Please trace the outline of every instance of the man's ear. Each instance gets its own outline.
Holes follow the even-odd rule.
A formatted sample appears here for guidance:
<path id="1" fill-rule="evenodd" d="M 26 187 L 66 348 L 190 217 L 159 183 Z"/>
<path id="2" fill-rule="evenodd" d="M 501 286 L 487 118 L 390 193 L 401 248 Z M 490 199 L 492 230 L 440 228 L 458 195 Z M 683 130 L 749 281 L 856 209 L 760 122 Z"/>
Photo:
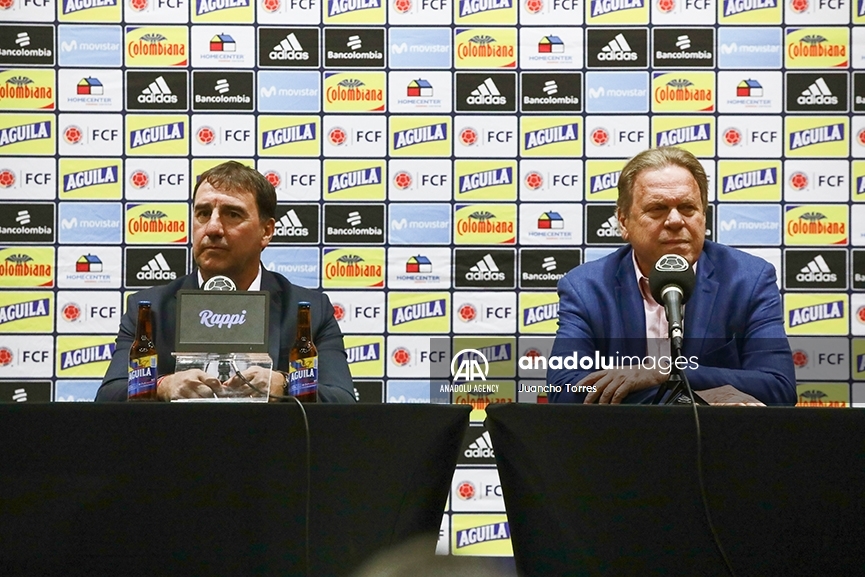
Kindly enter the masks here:
<path id="1" fill-rule="evenodd" d="M 268 245 L 272 238 L 274 234 L 275 230 L 275 218 L 271 218 L 263 223 L 263 237 L 261 243 L 261 248 L 264 249 Z"/>
<path id="2" fill-rule="evenodd" d="M 618 221 L 621 234 L 623 240 L 628 242 L 628 232 L 626 223 L 627 219 L 626 215 L 621 209 L 617 207 L 616 212 L 616 217 Z"/>

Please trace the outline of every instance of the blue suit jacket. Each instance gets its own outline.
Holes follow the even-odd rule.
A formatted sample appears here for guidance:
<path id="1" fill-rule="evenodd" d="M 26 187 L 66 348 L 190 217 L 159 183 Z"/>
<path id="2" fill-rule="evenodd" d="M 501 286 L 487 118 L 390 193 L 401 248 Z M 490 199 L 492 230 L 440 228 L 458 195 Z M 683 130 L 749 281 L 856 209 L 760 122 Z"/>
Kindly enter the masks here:
<path id="1" fill-rule="evenodd" d="M 294 285 L 280 274 L 262 270 L 261 290 L 271 292 L 269 319 L 269 353 L 276 369 L 287 371 L 289 351 L 296 339 L 296 321 L 298 302 L 307 301 L 311 303 L 311 323 L 312 337 L 319 354 L 319 401 L 353 403 L 355 399 L 341 331 L 333 315 L 333 307 L 325 294 Z M 121 320 L 115 351 L 95 401 L 125 401 L 127 393 L 128 356 L 135 334 L 139 302 L 146 299 L 151 302 L 154 336 L 158 357 L 158 371 L 160 375 L 175 373 L 175 359 L 171 354 L 175 345 L 176 313 L 176 292 L 182 289 L 199 289 L 197 273 L 193 272 L 166 285 L 152 287 L 129 296 L 126 312 Z"/>
<path id="2" fill-rule="evenodd" d="M 762 259 L 717 243 L 706 241 L 697 265 L 695 289 L 685 308 L 683 356 L 697 355 L 699 368 L 685 370 L 693 390 L 702 390 L 728 384 L 755 397 L 767 405 L 794 404 L 796 400 L 795 375 L 791 352 L 784 329 L 780 295 L 776 285 L 774 267 Z M 588 355 L 646 355 L 646 327 L 643 301 L 635 276 L 630 246 L 625 246 L 608 256 L 575 268 L 558 282 L 558 293 L 560 301 L 558 328 L 551 356 Z M 558 385 L 575 384 L 592 371 L 560 368 L 547 370 L 548 383 Z M 548 395 L 551 402 L 582 402 L 587 394 L 569 392 L 562 386 L 562 391 Z M 624 403 L 649 403 L 658 389 L 654 387 L 628 395 Z"/>

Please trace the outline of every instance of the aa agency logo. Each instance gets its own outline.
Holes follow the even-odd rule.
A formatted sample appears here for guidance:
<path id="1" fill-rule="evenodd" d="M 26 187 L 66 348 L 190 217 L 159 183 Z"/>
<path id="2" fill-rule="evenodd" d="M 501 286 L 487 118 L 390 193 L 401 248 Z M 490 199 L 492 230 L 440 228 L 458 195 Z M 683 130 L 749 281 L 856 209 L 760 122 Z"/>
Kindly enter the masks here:
<path id="1" fill-rule="evenodd" d="M 824 72 L 820 73 L 786 73 L 786 111 L 791 112 L 848 112 L 848 85 L 849 77 L 846 72 L 841 73 Z"/>
<path id="2" fill-rule="evenodd" d="M 16 115 L 0 115 L 0 154 L 7 155 L 46 156 L 53 156 L 55 152 L 55 118 L 53 114 L 18 114 Z"/>
<path id="3" fill-rule="evenodd" d="M 515 68 L 517 55 L 517 32 L 515 28 L 456 28 L 454 42 L 456 52 L 454 65 L 458 69 L 478 69 Z"/>
<path id="4" fill-rule="evenodd" d="M 781 182 L 782 170 L 780 161 L 760 160 L 746 161 L 748 160 L 735 161 L 721 160 L 718 166 L 717 195 L 718 201 L 752 201 L 781 202 Z"/>
<path id="5" fill-rule="evenodd" d="M 649 12 L 646 0 L 586 0 L 586 24 L 591 25 L 618 24 L 648 24 L 649 18 Z"/>
<path id="6" fill-rule="evenodd" d="M 652 80 L 652 112 L 683 112 L 687 113 L 702 112 L 713 112 L 715 108 L 715 74 L 711 72 L 654 72 Z"/>
<path id="7" fill-rule="evenodd" d="M 546 334 L 555 334 L 557 327 L 559 305 L 558 298 L 555 292 L 547 293 L 540 293 L 521 292 L 519 296 L 519 324 L 518 329 L 519 333 Z"/>
<path id="8" fill-rule="evenodd" d="M 335 160 L 329 159 L 324 161 L 324 174 L 325 186 L 323 192 L 325 202 L 345 200 L 385 200 L 386 164 L 385 160 Z"/>
<path id="9" fill-rule="evenodd" d="M 122 252 L 120 247 L 105 247 L 63 246 L 58 249 L 57 262 L 57 285 L 61 288 L 89 288 L 93 289 L 112 288 L 121 288 Z"/>
<path id="10" fill-rule="evenodd" d="M 401 248 L 393 247 L 388 250 L 388 273 L 387 286 L 392 289 L 406 289 L 410 290 L 433 289 L 447 289 L 451 287 L 452 269 L 451 265 L 452 255 L 450 248 L 425 247 L 420 250 L 416 247 Z"/>
<path id="11" fill-rule="evenodd" d="M 718 9 L 718 22 L 723 25 L 738 24 L 781 24 L 782 0 L 719 0 Z"/>
<path id="12" fill-rule="evenodd" d="M 11 247 L 0 248 L 0 287 L 54 287 L 54 273 L 55 251 L 54 247 L 28 247 L 15 246 Z"/>
<path id="13" fill-rule="evenodd" d="M 454 7 L 454 23 L 458 25 L 513 25 L 517 24 L 516 0 L 455 0 Z"/>
<path id="14" fill-rule="evenodd" d="M 555 204 L 551 203 L 539 204 L 524 204 L 520 206 L 519 218 L 521 223 L 520 232 L 520 245 L 555 245 L 562 244 L 573 245 L 577 240 L 582 238 L 582 212 L 579 204 Z"/>
<path id="15" fill-rule="evenodd" d="M 654 25 L 685 24 L 715 24 L 715 0 L 652 0 L 652 9 L 651 20 Z"/>
<path id="16" fill-rule="evenodd" d="M 318 157 L 320 153 L 320 116 L 258 116 L 258 155 L 263 156 L 285 156 Z"/>
<path id="17" fill-rule="evenodd" d="M 384 222 L 385 224 L 384 205 L 378 204 L 346 205 L 335 204 L 325 205 L 324 220 L 325 225 L 324 240 L 325 244 L 384 244 Z"/>
<path id="18" fill-rule="evenodd" d="M 0 295 L 0 333 L 51 333 L 53 329 L 54 297 L 53 293 L 33 291 L 21 292 L 3 291 Z"/>
<path id="19" fill-rule="evenodd" d="M 789 335 L 847 335 L 849 330 L 848 319 L 849 303 L 847 294 L 802 294 L 786 293 L 784 297 L 785 321 L 785 332 Z"/>
<path id="20" fill-rule="evenodd" d="M 652 144 L 657 147 L 666 146 L 678 146 L 699 157 L 709 157 L 714 155 L 715 145 L 714 128 L 715 118 L 687 117 L 670 117 L 654 116 L 652 120 Z"/>
<path id="21" fill-rule="evenodd" d="M 649 120 L 647 116 L 587 116 L 586 121 L 586 156 L 590 158 L 628 157 L 634 155 L 650 146 L 649 135 Z"/>
<path id="22" fill-rule="evenodd" d="M 380 377 L 384 376 L 384 354 L 385 348 L 384 337 L 378 336 L 351 336 L 345 335 L 344 342 L 347 359 L 352 378 L 359 378 Z M 381 398 L 380 385 L 378 394 Z"/>
<path id="23" fill-rule="evenodd" d="M 789 157 L 829 157 L 842 158 L 847 157 L 850 149 L 849 144 L 849 119 L 845 117 L 797 117 L 787 116 L 785 120 L 785 155 Z"/>
<path id="24" fill-rule="evenodd" d="M 549 249 L 527 248 L 520 250 L 519 264 L 519 287 L 523 289 L 556 289 L 558 281 L 568 272 L 581 264 L 581 251 L 577 249 Z"/>
<path id="25" fill-rule="evenodd" d="M 516 73 L 456 73 L 456 112 L 516 112 Z"/>
<path id="26" fill-rule="evenodd" d="M 386 76 L 385 72 L 324 72 L 324 109 L 325 113 L 360 112 L 383 112 L 385 108 L 385 97 Z"/>
<path id="27" fill-rule="evenodd" d="M 388 242 L 393 245 L 446 245 L 450 243 L 452 223 L 451 216 L 451 205 L 446 203 L 434 204 L 421 204 L 417 203 L 407 204 L 398 203 L 389 205 L 389 235 Z"/>
<path id="28" fill-rule="evenodd" d="M 262 27 L 258 29 L 259 67 L 282 67 L 286 68 L 303 67 L 318 68 L 320 55 L 319 48 L 320 41 L 318 28 L 268 28 Z"/>
<path id="29" fill-rule="evenodd" d="M 842 249 L 806 250 L 787 249 L 784 254 L 785 284 L 785 289 L 828 290 L 847 290 L 847 251 Z"/>
<path id="30" fill-rule="evenodd" d="M 6 158 L 0 162 L 0 199 L 52 200 L 56 199 L 56 185 L 57 179 L 56 161 L 52 158 L 24 157 L 26 158 Z"/>
<path id="31" fill-rule="evenodd" d="M 258 75 L 258 112 L 320 112 L 321 76 L 317 71 L 260 71 Z"/>
<path id="32" fill-rule="evenodd" d="M 252 0 L 190 0 L 192 23 L 254 23 L 254 9 Z"/>
<path id="33" fill-rule="evenodd" d="M 13 66 L 53 66 L 55 62 L 55 31 L 53 25 L 2 25 L 0 29 L 0 65 Z"/>
<path id="34" fill-rule="evenodd" d="M 388 75 L 389 91 L 388 95 L 389 105 L 389 111 L 393 113 L 450 113 L 453 109 L 452 99 L 453 95 L 453 75 L 449 72 L 436 71 L 416 72 L 408 72 L 390 71 Z"/>
<path id="35" fill-rule="evenodd" d="M 452 21 L 452 12 L 450 0 L 389 0 L 388 5 L 388 23 L 392 25 L 414 25 L 421 24 L 450 25 Z"/>
<path id="36" fill-rule="evenodd" d="M 391 69 L 447 69 L 451 68 L 452 42 L 452 28 L 401 28 L 391 27 L 389 31 L 389 65 Z M 446 23 L 450 23 L 449 18 Z"/>
<path id="37" fill-rule="evenodd" d="M 0 109 L 7 110 L 54 110 L 56 97 L 55 74 L 53 70 L 22 69 L 0 70 Z"/>
<path id="38" fill-rule="evenodd" d="M 124 19 L 127 23 L 151 23 L 157 21 L 167 23 L 186 24 L 189 20 L 190 10 L 187 6 L 186 0 L 125 0 Z"/>
<path id="39" fill-rule="evenodd" d="M 580 157 L 583 153 L 580 117 L 565 116 L 561 117 L 531 117 L 523 116 L 520 120 L 520 156 L 525 157 L 544 157 L 567 158 Z"/>
<path id="40" fill-rule="evenodd" d="M 136 111 L 163 111 L 167 110 L 186 111 L 188 107 L 188 90 L 189 80 L 187 71 L 173 71 L 169 70 L 149 71 L 140 71 L 128 70 L 126 74 L 126 109 Z"/>
<path id="41" fill-rule="evenodd" d="M 490 200 L 497 201 L 515 201 L 517 197 L 517 161 L 495 160 L 455 160 L 455 167 L 454 198 L 460 201 Z"/>
<path id="42" fill-rule="evenodd" d="M 439 334 L 448 333 L 450 329 L 450 305 L 451 295 L 446 292 L 407 293 L 391 292 L 388 295 L 388 307 L 387 330 L 392 333 L 427 334 Z"/>
<path id="43" fill-rule="evenodd" d="M 58 242 L 62 244 L 119 244 L 122 240 L 122 230 L 123 220 L 121 203 L 69 203 L 59 203 Z"/>
<path id="44" fill-rule="evenodd" d="M 136 204 L 128 203 L 126 207 L 126 244 L 179 244 L 186 243 L 188 238 L 187 222 L 188 218 L 188 205 L 179 203 L 158 203 Z"/>
<path id="45" fill-rule="evenodd" d="M 790 245 L 846 245 L 848 240 L 849 216 L 847 205 L 812 205 L 786 205 L 785 210 L 785 232 L 784 243 Z"/>
<path id="46" fill-rule="evenodd" d="M 738 72 L 721 71 L 718 75 L 718 87 L 717 100 L 719 112 L 724 113 L 780 113 L 782 109 L 782 95 L 783 77 L 781 71 L 763 72 L 758 71 Z"/>
<path id="47" fill-rule="evenodd" d="M 779 27 L 763 28 L 754 27 L 748 28 L 722 27 L 718 33 L 718 66 L 723 69 L 779 69 L 782 65 L 783 50 L 782 31 Z"/>
<path id="48" fill-rule="evenodd" d="M 62 68 L 58 73 L 57 90 L 57 107 L 62 110 L 88 112 L 119 111 L 123 110 L 123 73 L 119 70 L 73 69 Z"/>
<path id="49" fill-rule="evenodd" d="M 494 244 L 514 244 L 516 239 L 516 206 L 512 204 L 478 204 L 464 205 L 456 204 L 454 212 L 454 243 L 458 245 Z"/>
<path id="50" fill-rule="evenodd" d="M 583 28 L 555 28 L 521 28 L 520 33 L 520 67 L 524 69 L 566 69 L 583 68 Z"/>
<path id="51" fill-rule="evenodd" d="M 382 0 L 322 0 L 325 11 L 323 20 L 326 25 L 333 24 L 384 24 L 386 17 L 385 7 Z"/>
<path id="52" fill-rule="evenodd" d="M 648 64 L 648 36 L 647 29 L 622 28 L 608 29 L 589 28 L 587 32 L 587 68 L 646 68 Z"/>
<path id="53" fill-rule="evenodd" d="M 78 377 L 99 377 L 105 373 L 115 350 L 115 336 L 111 335 L 99 336 L 86 336 L 77 335 L 73 336 L 57 336 L 56 375 L 63 378 Z"/>
<path id="54" fill-rule="evenodd" d="M 302 204 L 292 203 L 290 204 L 278 204 L 275 216 L 276 221 L 274 233 L 271 244 L 308 244 L 317 243 L 319 239 L 319 204 Z"/>
<path id="55" fill-rule="evenodd" d="M 339 288 L 384 288 L 385 248 L 365 248 L 331 249 L 326 248 L 323 252 L 323 262 L 324 272 L 321 285 L 326 289 Z"/>
<path id="56" fill-rule="evenodd" d="M 388 198 L 393 201 L 416 201 L 420 199 L 435 201 L 449 201 L 452 197 L 453 166 L 449 159 L 393 159 L 389 161 Z"/>
<path id="57" fill-rule="evenodd" d="M 588 202 L 615 202 L 618 197 L 618 190 L 617 186 L 620 173 L 626 162 L 625 160 L 589 160 L 586 162 L 585 197 Z"/>
<path id="58" fill-rule="evenodd" d="M 785 23 L 793 25 L 826 24 L 834 24 L 845 25 L 849 24 L 851 11 L 846 0 L 785 0 Z M 853 0 L 853 7 L 854 20 L 861 3 Z"/>
<path id="59" fill-rule="evenodd" d="M 330 68 L 385 68 L 385 32 L 383 28 L 372 29 L 368 28 L 325 28 L 324 44 L 325 50 L 324 66 Z"/>
<path id="60" fill-rule="evenodd" d="M 3 212 L 0 216 L 0 242 L 17 244 L 46 243 L 53 243 L 55 238 L 55 212 L 56 206 L 52 203 L 4 203 Z"/>
<path id="61" fill-rule="evenodd" d="M 188 65 L 188 35 L 189 29 L 185 26 L 126 26 L 125 31 L 126 56 L 125 61 L 127 67 L 151 67 L 156 68 L 177 66 L 182 67 Z"/>
<path id="62" fill-rule="evenodd" d="M 785 67 L 790 68 L 846 68 L 849 61 L 849 29 L 845 27 L 817 27 L 813 28 L 786 28 L 786 50 Z"/>
<path id="63" fill-rule="evenodd" d="M 391 157 L 449 157 L 451 153 L 451 137 L 452 131 L 451 120 L 450 116 L 431 116 L 427 117 L 407 116 L 390 116 L 389 121 L 389 153 Z"/>
<path id="64" fill-rule="evenodd" d="M 525 112 L 550 113 L 555 112 L 567 112 L 576 113 L 582 111 L 582 73 L 551 73 L 521 72 L 520 77 L 520 111 Z"/>
<path id="65" fill-rule="evenodd" d="M 126 115 L 126 154 L 130 156 L 186 156 L 189 150 L 188 117 L 184 115 Z"/>
<path id="66" fill-rule="evenodd" d="M 186 274 L 187 270 L 188 249 L 179 247 L 135 248 L 125 248 L 125 287 L 134 289 L 167 284 Z"/>
<path id="67" fill-rule="evenodd" d="M 193 72 L 193 96 L 192 107 L 194 111 L 254 111 L 254 72 L 209 72 L 197 70 Z"/>
<path id="68" fill-rule="evenodd" d="M 454 250 L 456 266 L 454 281 L 456 288 L 514 289 L 515 284 L 515 249 L 458 249 Z"/>
<path id="69" fill-rule="evenodd" d="M 657 68 L 710 68 L 714 67 L 715 33 L 715 28 L 653 28 L 653 66 Z"/>
<path id="70" fill-rule="evenodd" d="M 123 160 L 117 159 L 83 158 L 85 159 L 61 158 L 59 164 L 60 180 L 59 199 L 66 200 L 121 199 L 122 195 L 123 184 L 121 180 L 123 172 Z"/>
<path id="71" fill-rule="evenodd" d="M 110 22 L 119 23 L 121 20 L 121 5 L 120 0 L 58 0 L 58 21 L 63 22 Z"/>

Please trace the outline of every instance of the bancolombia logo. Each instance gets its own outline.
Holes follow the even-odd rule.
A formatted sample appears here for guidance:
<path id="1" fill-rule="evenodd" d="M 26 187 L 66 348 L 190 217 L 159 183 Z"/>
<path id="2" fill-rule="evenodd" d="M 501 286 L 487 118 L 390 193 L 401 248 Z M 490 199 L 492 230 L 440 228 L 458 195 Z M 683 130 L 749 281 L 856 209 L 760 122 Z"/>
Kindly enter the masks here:
<path id="1" fill-rule="evenodd" d="M 6 203 L 3 207 L 3 214 L 0 218 L 0 242 L 25 243 L 54 243 L 55 204 L 51 203 L 40 203 L 14 204 Z"/>

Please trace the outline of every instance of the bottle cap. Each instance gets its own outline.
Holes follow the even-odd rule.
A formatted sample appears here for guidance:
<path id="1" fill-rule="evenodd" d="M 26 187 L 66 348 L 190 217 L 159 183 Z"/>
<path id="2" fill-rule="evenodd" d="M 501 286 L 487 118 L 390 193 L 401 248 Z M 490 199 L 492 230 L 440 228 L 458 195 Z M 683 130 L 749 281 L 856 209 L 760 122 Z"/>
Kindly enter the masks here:
<path id="1" fill-rule="evenodd" d="M 139 301 L 139 306 L 146 305 L 146 306 L 150 306 L 151 304 L 151 302 L 147 300 L 141 300 L 143 301 Z"/>

